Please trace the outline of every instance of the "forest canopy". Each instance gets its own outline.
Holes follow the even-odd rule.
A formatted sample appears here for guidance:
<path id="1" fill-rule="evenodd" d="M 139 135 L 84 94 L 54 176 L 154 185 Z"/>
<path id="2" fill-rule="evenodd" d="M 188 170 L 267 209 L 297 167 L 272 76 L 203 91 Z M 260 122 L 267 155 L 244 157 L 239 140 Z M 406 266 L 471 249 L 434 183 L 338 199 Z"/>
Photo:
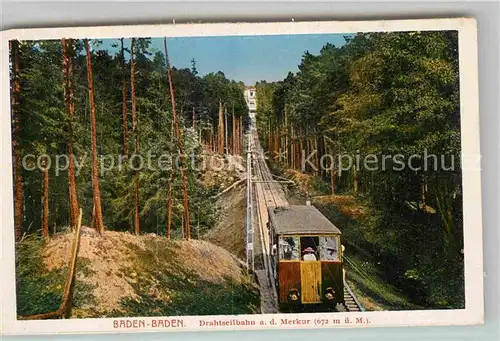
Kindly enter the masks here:
<path id="1" fill-rule="evenodd" d="M 257 119 L 262 143 L 276 167 L 293 174 L 292 170 L 306 173 L 315 177 L 320 185 L 319 193 L 340 196 L 352 196 L 370 212 L 369 219 L 346 222 L 342 227 L 345 243 L 375 262 L 388 280 L 412 294 L 417 302 L 439 307 L 464 307 L 462 202 L 458 49 L 458 37 L 455 31 L 427 32 L 364 33 L 345 37 L 347 42 L 344 46 L 325 45 L 317 56 L 306 51 L 298 67 L 299 71 L 278 82 L 259 82 L 256 86 L 258 108 Z M 345 168 L 338 162 L 344 156 L 358 157 L 362 160 L 369 155 L 380 160 L 384 156 L 400 155 L 402 159 L 411 161 L 410 167 L 393 168 L 390 160 L 384 169 L 373 162 L 370 168 L 355 164 Z M 333 208 L 327 207 L 322 211 L 334 219 Z"/>
<path id="2" fill-rule="evenodd" d="M 122 38 L 113 43 L 113 49 L 105 48 L 99 40 L 23 41 L 11 41 L 11 69 L 13 144 L 14 155 L 16 230 L 17 238 L 41 230 L 45 234 L 54 228 L 73 226 L 71 215 L 73 204 L 83 209 L 83 223 L 92 226 L 95 209 L 92 152 L 94 135 L 98 162 L 116 162 L 122 156 L 125 163 L 131 160 L 133 154 L 141 154 L 146 161 L 148 155 L 168 155 L 175 161 L 179 154 L 173 119 L 172 104 L 165 54 L 159 51 L 151 52 L 151 38 L 134 38 L 127 45 Z M 170 170 L 157 167 L 147 168 L 137 172 L 127 167 L 109 167 L 110 170 L 97 175 L 105 229 L 134 231 L 134 226 L 140 225 L 140 232 L 166 234 L 167 217 L 172 216 L 172 231 L 177 235 L 183 234 L 183 186 L 179 169 Z M 227 139 L 241 139 L 248 115 L 243 93 L 245 84 L 228 79 L 221 71 L 199 76 L 194 58 L 191 68 L 171 68 L 171 73 L 184 156 L 197 155 L 204 149 L 214 150 L 217 143 L 220 111 L 224 111 Z M 213 224 L 213 203 L 208 199 L 218 190 L 199 186 L 200 171 L 185 161 L 187 189 L 190 197 L 191 215 L 190 220 L 201 232 Z M 75 163 L 62 171 L 54 167 L 56 155 L 74 155 Z M 43 164 L 51 162 L 52 166 L 45 173 L 34 166 L 36 162 Z M 50 160 L 40 160 L 41 155 L 48 155 Z M 171 194 L 171 213 L 167 211 Z M 238 137 L 233 129 L 226 127 L 238 127 Z M 60 158 L 61 165 L 69 160 Z"/>

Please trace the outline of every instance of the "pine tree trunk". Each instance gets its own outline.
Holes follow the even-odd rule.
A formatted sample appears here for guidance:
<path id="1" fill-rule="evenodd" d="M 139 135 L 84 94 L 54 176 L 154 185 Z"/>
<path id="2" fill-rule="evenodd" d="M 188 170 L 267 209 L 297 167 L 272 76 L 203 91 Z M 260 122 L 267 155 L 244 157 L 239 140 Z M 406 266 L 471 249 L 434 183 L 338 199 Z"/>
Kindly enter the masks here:
<path id="1" fill-rule="evenodd" d="M 236 134 L 236 123 L 235 118 L 234 107 L 232 107 L 232 131 L 231 136 L 232 140 L 231 147 L 231 152 L 234 156 L 236 153 L 236 138 L 235 140 Z"/>
<path id="2" fill-rule="evenodd" d="M 133 133 L 135 140 L 135 154 L 139 154 L 139 136 L 137 115 L 136 108 L 136 102 L 135 79 L 135 65 L 134 52 L 135 38 L 132 38 L 131 43 L 131 55 L 130 59 L 131 69 L 131 91 L 132 113 L 133 129 Z M 136 235 L 140 235 L 140 219 L 139 200 L 140 192 L 139 175 L 139 171 L 136 171 L 134 182 L 134 192 L 135 200 L 134 204 L 135 208 L 135 213 L 134 226 Z"/>
<path id="3" fill-rule="evenodd" d="M 176 109 L 175 95 L 172 78 L 172 72 L 168 56 L 167 43 L 166 36 L 164 39 L 165 55 L 168 73 L 169 84 L 170 88 L 172 104 L 173 121 L 176 133 L 179 153 L 179 157 L 181 172 L 183 186 L 184 202 L 184 213 L 185 230 L 186 232 L 185 237 L 188 241 L 190 238 L 190 222 L 189 207 L 187 187 L 187 182 L 184 165 L 184 157 L 182 143 L 182 138 L 177 118 Z"/>
<path id="4" fill-rule="evenodd" d="M 316 175 L 322 176 L 322 173 L 320 165 L 320 152 L 318 144 L 318 138 L 315 134 L 314 138 L 313 143 L 314 141 L 314 151 L 316 152 L 315 157 Z M 315 133 L 316 135 L 316 132 Z"/>
<path id="5" fill-rule="evenodd" d="M 218 154 L 220 154 L 220 155 L 224 154 L 224 128 L 223 113 L 222 102 L 219 102 L 219 107 L 218 126 Z"/>
<path id="6" fill-rule="evenodd" d="M 193 105 L 192 112 L 192 127 L 195 132 L 196 132 L 196 117 L 195 108 Z"/>
<path id="7" fill-rule="evenodd" d="M 87 66 L 88 86 L 90 107 L 91 121 L 92 158 L 92 178 L 93 200 L 95 206 L 94 219 L 94 228 L 102 235 L 104 232 L 104 227 L 102 213 L 101 200 L 99 186 L 98 171 L 97 148 L 97 144 L 96 117 L 94 97 L 93 81 L 92 66 L 90 45 L 88 39 L 85 39 Z"/>
<path id="8" fill-rule="evenodd" d="M 244 130 L 243 123 L 240 118 L 239 121 L 239 149 L 240 155 L 243 155 L 244 141 Z"/>
<path id="9" fill-rule="evenodd" d="M 74 153 L 73 148 L 73 129 L 72 129 L 75 111 L 74 98 L 73 73 L 73 59 L 74 49 L 72 40 L 66 41 L 63 37 L 62 42 L 63 68 L 63 73 L 64 79 L 63 84 L 66 110 L 68 114 L 68 160 L 68 179 L 69 197 L 70 225 L 72 229 L 76 228 L 79 214 L 79 206 L 77 194 Z"/>
<path id="10" fill-rule="evenodd" d="M 268 120 L 267 125 L 267 149 L 270 153 L 272 147 L 271 144 L 272 137 L 271 128 L 270 120 Z"/>
<path id="11" fill-rule="evenodd" d="M 300 135 L 299 150 L 297 160 L 298 161 L 297 165 L 301 172 L 305 172 L 307 170 L 303 169 L 302 168 L 302 159 L 304 152 L 304 140 L 302 136 L 302 131 Z"/>
<path id="12" fill-rule="evenodd" d="M 235 150 L 234 154 L 237 155 L 239 154 L 239 119 L 237 118 L 235 118 L 235 135 L 234 140 L 235 146 Z"/>
<path id="13" fill-rule="evenodd" d="M 128 130 L 127 107 L 127 91 L 126 70 L 126 66 L 124 54 L 124 45 L 123 38 L 121 38 L 121 47 L 122 69 L 122 133 L 123 137 L 122 146 L 122 154 L 124 157 L 128 157 Z"/>
<path id="14" fill-rule="evenodd" d="M 331 157 L 330 160 L 331 164 L 330 165 L 330 177 L 331 193 L 333 196 L 336 192 L 335 171 L 334 165 L 333 154 L 333 148 L 330 148 Z M 325 142 L 324 144 L 326 145 Z M 326 151 L 326 146 L 325 149 Z"/>
<path id="15" fill-rule="evenodd" d="M 131 81 L 131 94 L 132 116 L 132 128 L 134 134 L 135 132 L 137 123 L 136 108 L 135 86 L 135 67 L 134 52 L 135 38 L 132 38 L 131 43 L 130 59 Z"/>
<path id="16" fill-rule="evenodd" d="M 225 145 L 224 154 L 228 153 L 228 126 L 227 115 L 228 117 L 227 111 L 227 107 L 225 107 L 224 110 L 224 127 Z"/>
<path id="17" fill-rule="evenodd" d="M 353 185 L 354 195 L 356 195 L 358 194 L 359 180 L 359 175 L 358 171 L 356 167 L 356 165 L 354 165 L 353 168 Z"/>
<path id="18" fill-rule="evenodd" d="M 172 190 L 174 178 L 174 166 L 172 163 L 168 182 L 167 201 L 167 224 L 166 229 L 167 239 L 171 239 L 171 231 L 172 209 Z M 170 135 L 173 139 L 174 133 L 174 125 L 172 120 L 171 129 L 171 133 Z"/>
<path id="19" fill-rule="evenodd" d="M 285 164 L 288 168 L 290 166 L 289 155 L 290 155 L 289 140 L 289 136 L 288 117 L 288 113 L 287 106 L 285 103 L 284 110 L 284 129 L 285 133 L 284 140 L 284 145 L 286 153 L 285 154 Z"/>
<path id="20" fill-rule="evenodd" d="M 21 155 L 19 142 L 20 126 L 20 94 L 21 90 L 20 71 L 20 58 L 19 43 L 16 39 L 11 42 L 11 49 L 12 71 L 13 84 L 11 92 L 12 120 L 12 140 L 13 152 L 14 174 L 14 194 L 15 234 L 16 240 L 20 240 L 22 235 L 23 207 L 23 181 L 21 173 Z"/>
<path id="21" fill-rule="evenodd" d="M 215 142 L 215 134 L 214 127 L 215 126 L 211 125 L 210 138 L 210 148 L 211 152 L 215 152 L 216 151 Z"/>
<path id="22" fill-rule="evenodd" d="M 43 176 L 43 205 L 42 228 L 42 232 L 43 236 L 45 239 L 49 238 L 49 179 L 48 168 L 44 161 L 44 169 L 42 170 Z"/>
<path id="23" fill-rule="evenodd" d="M 57 201 L 55 201 L 54 206 L 53 224 L 53 234 L 54 236 L 57 232 L 57 224 L 58 208 Z"/>

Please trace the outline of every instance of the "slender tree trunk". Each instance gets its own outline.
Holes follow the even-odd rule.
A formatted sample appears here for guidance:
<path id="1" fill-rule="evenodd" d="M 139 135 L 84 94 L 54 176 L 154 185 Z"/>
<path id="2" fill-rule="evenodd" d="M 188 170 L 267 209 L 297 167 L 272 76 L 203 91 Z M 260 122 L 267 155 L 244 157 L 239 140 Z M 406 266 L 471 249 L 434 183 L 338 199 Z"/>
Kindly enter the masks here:
<path id="1" fill-rule="evenodd" d="M 235 127 L 234 132 L 235 136 L 234 137 L 234 154 L 237 155 L 239 154 L 239 145 L 238 147 L 239 139 L 239 132 L 238 119 L 239 118 L 235 117 L 235 121 L 234 123 Z"/>
<path id="2" fill-rule="evenodd" d="M 16 240 L 20 240 L 22 235 L 23 207 L 23 194 L 21 168 L 21 156 L 19 140 L 20 130 L 20 94 L 21 90 L 20 67 L 20 58 L 19 43 L 16 39 L 11 42 L 12 77 L 13 81 L 11 93 L 12 119 L 12 138 L 13 152 L 14 174 L 14 196 L 15 232 Z"/>
<path id="3" fill-rule="evenodd" d="M 124 38 L 121 38 L 121 47 L 122 69 L 122 133 L 123 137 L 122 146 L 122 154 L 124 157 L 128 157 L 128 130 L 127 107 L 127 91 L 126 70 L 126 66 L 124 54 Z"/>
<path id="4" fill-rule="evenodd" d="M 97 147 L 96 117 L 94 97 L 93 81 L 92 66 L 90 45 L 88 39 L 85 39 L 87 66 L 88 86 L 90 107 L 91 121 L 92 158 L 92 178 L 93 200 L 95 206 L 93 227 L 102 235 L 104 232 L 104 227 L 102 213 L 101 200 L 99 187 L 98 172 Z"/>
<path id="5" fill-rule="evenodd" d="M 135 154 L 139 154 L 139 132 L 137 128 L 138 124 L 136 108 L 136 102 L 135 79 L 135 65 L 134 52 L 135 38 L 132 38 L 131 43 L 131 55 L 130 59 L 131 69 L 131 91 L 132 113 L 133 129 L 133 133 L 135 140 Z M 135 234 L 138 235 L 140 234 L 140 212 L 139 207 L 140 185 L 139 171 L 136 171 L 135 177 L 134 179 L 135 213 L 134 225 L 135 229 Z"/>
<path id="6" fill-rule="evenodd" d="M 241 155 L 242 155 L 242 149 L 243 142 L 242 137 L 243 139 L 242 126 L 241 117 L 237 119 L 237 131 L 238 137 L 237 146 L 238 154 Z"/>
<path id="7" fill-rule="evenodd" d="M 272 136 L 271 129 L 270 119 L 268 119 L 267 126 L 267 150 L 270 152 L 272 148 L 271 143 Z"/>
<path id="8" fill-rule="evenodd" d="M 57 199 L 54 204 L 54 208 L 53 223 L 53 234 L 54 236 L 57 232 L 57 222 L 58 210 Z"/>
<path id="9" fill-rule="evenodd" d="M 238 122 L 239 124 L 239 151 L 240 155 L 243 155 L 244 139 L 244 134 L 243 123 L 240 118 Z"/>
<path id="10" fill-rule="evenodd" d="M 290 132 L 291 138 L 290 136 L 291 143 L 290 141 L 291 147 L 291 168 L 294 169 L 295 169 L 295 149 L 294 132 L 294 128 L 292 125 L 290 128 Z"/>
<path id="11" fill-rule="evenodd" d="M 285 103 L 284 110 L 284 128 L 285 132 L 284 143 L 286 152 L 285 157 L 286 157 L 285 162 L 286 166 L 290 168 L 290 155 L 289 136 L 288 116 L 288 113 L 287 106 Z"/>
<path id="12" fill-rule="evenodd" d="M 134 52 L 135 38 L 132 38 L 131 43 L 130 59 L 131 81 L 131 92 L 132 114 L 132 127 L 134 134 L 136 128 L 137 122 L 136 107 L 135 86 L 135 67 Z"/>
<path id="13" fill-rule="evenodd" d="M 314 145 L 313 149 L 314 148 L 313 152 L 315 151 L 315 162 L 316 172 L 315 170 L 316 175 L 322 176 L 322 173 L 320 165 L 320 151 L 318 145 L 318 137 L 316 136 L 316 132 L 315 130 L 315 135 L 313 141 Z"/>
<path id="14" fill-rule="evenodd" d="M 244 137 L 245 132 L 244 121 L 243 122 L 240 118 L 239 125 L 239 135 L 240 133 L 239 145 L 240 155 L 244 156 L 245 139 L 245 135 Z"/>
<path id="15" fill-rule="evenodd" d="M 172 191 L 174 176 L 175 168 L 174 170 L 174 166 L 172 163 L 168 182 L 167 203 L 167 224 L 166 229 L 167 239 L 171 239 L 171 231 L 172 209 Z M 174 125 L 172 120 L 171 129 L 171 134 L 172 140 L 174 137 Z"/>
<path id="16" fill-rule="evenodd" d="M 224 133 L 225 139 L 224 137 L 225 143 L 225 147 L 224 154 L 228 154 L 228 123 L 227 118 L 228 114 L 227 111 L 227 107 L 225 107 L 224 110 Z"/>
<path id="17" fill-rule="evenodd" d="M 280 127 L 276 127 L 274 130 L 274 159 L 279 159 L 278 154 L 279 156 L 280 146 Z M 279 160 L 278 161 L 279 163 Z"/>
<path id="18" fill-rule="evenodd" d="M 359 182 L 359 175 L 358 171 L 356 167 L 356 165 L 354 165 L 353 168 L 353 185 L 354 195 L 356 195 L 358 194 Z"/>
<path id="19" fill-rule="evenodd" d="M 63 84 L 65 101 L 65 105 L 69 120 L 68 121 L 68 175 L 70 224 L 72 229 L 76 228 L 76 225 L 78 221 L 79 207 L 77 192 L 74 155 L 73 146 L 73 123 L 75 111 L 74 98 L 73 73 L 73 59 L 74 49 L 72 40 L 66 41 L 63 37 L 62 41 L 63 73 L 64 79 Z"/>
<path id="20" fill-rule="evenodd" d="M 172 79 L 172 72 L 168 56 L 167 43 L 166 36 L 164 39 L 165 55 L 168 73 L 172 104 L 173 120 L 175 131 L 176 131 L 179 154 L 181 173 L 183 186 L 184 202 L 184 214 L 185 230 L 186 232 L 185 236 L 188 241 L 190 238 L 190 222 L 189 207 L 187 187 L 187 182 L 184 165 L 184 157 L 182 143 L 182 138 L 177 118 L 176 111 L 175 96 L 173 84 Z"/>
<path id="21" fill-rule="evenodd" d="M 232 145 L 231 143 L 232 154 L 235 155 L 236 153 L 236 125 L 235 116 L 234 107 L 232 107 Z"/>
<path id="22" fill-rule="evenodd" d="M 219 108 L 218 125 L 218 152 L 220 155 L 224 154 L 224 130 L 223 111 L 222 103 L 220 100 L 219 104 Z"/>
<path id="23" fill-rule="evenodd" d="M 331 157 L 329 158 L 330 160 L 330 177 L 331 193 L 333 196 L 336 192 L 335 171 L 334 165 L 333 154 L 333 148 L 328 148 L 330 149 Z M 325 150 L 327 150 L 325 141 L 324 143 L 325 147 Z"/>
<path id="24" fill-rule="evenodd" d="M 424 175 L 422 175 L 421 180 L 421 193 L 420 198 L 421 196 L 421 207 L 425 212 L 426 206 L 426 179 Z"/>
<path id="25" fill-rule="evenodd" d="M 196 117 L 195 108 L 193 105 L 192 112 L 192 127 L 195 132 L 196 132 Z"/>
<path id="26" fill-rule="evenodd" d="M 213 153 L 214 152 L 216 151 L 215 142 L 215 134 L 214 127 L 215 126 L 211 125 L 210 138 L 210 149 Z"/>
<path id="27" fill-rule="evenodd" d="M 44 238 L 47 239 L 49 238 L 49 179 L 48 168 L 45 162 L 44 163 L 42 172 L 43 174 L 43 206 L 42 233 Z"/>
<path id="28" fill-rule="evenodd" d="M 302 132 L 301 131 L 299 146 L 298 156 L 297 161 L 298 162 L 297 164 L 299 169 L 304 172 L 306 171 L 305 169 L 301 169 L 302 165 L 301 164 L 302 157 L 304 152 L 304 145 Z"/>

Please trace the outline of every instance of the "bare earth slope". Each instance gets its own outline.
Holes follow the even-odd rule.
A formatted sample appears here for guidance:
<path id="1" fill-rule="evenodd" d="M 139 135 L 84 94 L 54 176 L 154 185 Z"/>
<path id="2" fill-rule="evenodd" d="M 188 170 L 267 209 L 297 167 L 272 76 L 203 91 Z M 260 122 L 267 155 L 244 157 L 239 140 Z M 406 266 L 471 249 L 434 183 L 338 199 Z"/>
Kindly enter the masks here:
<path id="1" fill-rule="evenodd" d="M 77 273 L 77 280 L 85 283 L 90 288 L 93 299 L 73 308 L 72 317 L 133 316 L 174 315 L 230 314 L 253 313 L 258 311 L 258 290 L 246 275 L 240 261 L 228 251 L 207 241 L 196 240 L 186 241 L 170 241 L 152 234 L 138 237 L 128 233 L 107 231 L 103 237 L 93 235 L 87 227 L 82 235 L 79 254 L 79 261 L 87 265 Z M 48 271 L 55 271 L 66 266 L 70 254 L 72 234 L 61 234 L 50 240 L 43 252 L 43 259 Z"/>
<path id="2" fill-rule="evenodd" d="M 208 231 L 204 238 L 209 241 L 228 250 L 242 260 L 246 258 L 245 243 L 246 206 L 246 187 L 242 185 L 232 189 L 220 197 L 217 204 L 218 206 L 219 217 L 217 221 L 217 225 L 212 229 Z"/>

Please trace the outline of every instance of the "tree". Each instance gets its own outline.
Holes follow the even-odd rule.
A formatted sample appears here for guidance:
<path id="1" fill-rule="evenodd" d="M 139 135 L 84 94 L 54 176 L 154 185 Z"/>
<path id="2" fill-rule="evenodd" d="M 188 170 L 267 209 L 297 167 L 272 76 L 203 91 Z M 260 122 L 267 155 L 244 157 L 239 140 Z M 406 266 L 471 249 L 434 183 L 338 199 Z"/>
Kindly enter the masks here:
<path id="1" fill-rule="evenodd" d="M 43 162 L 43 168 L 42 172 L 43 180 L 43 208 L 42 229 L 43 238 L 48 239 L 49 237 L 49 167 L 45 159 Z"/>
<path id="2" fill-rule="evenodd" d="M 88 39 L 85 39 L 85 43 L 87 64 L 88 88 L 89 100 L 90 105 L 91 125 L 92 156 L 92 181 L 93 203 L 93 227 L 102 235 L 104 232 L 104 228 L 101 203 L 101 197 L 99 188 L 98 167 L 97 153 L 96 118 L 93 83 L 92 64 L 91 48 Z"/>
<path id="3" fill-rule="evenodd" d="M 413 155 L 437 155 L 433 169 L 425 171 L 423 158 L 413 161 L 413 166 L 422 170 L 416 171 L 407 167 L 397 171 L 392 169 L 392 164 L 372 170 L 365 169 L 363 163 L 340 173 L 339 168 L 317 172 L 310 166 L 300 170 L 322 181 L 329 181 L 330 193 L 354 196 L 355 200 L 373 209 L 372 218 L 361 230 L 350 231 L 348 225 L 344 230 L 347 240 L 362 240 L 364 249 L 372 248 L 371 252 L 387 259 L 398 260 L 385 262 L 380 271 L 399 274 L 387 280 L 402 288 L 408 282 L 405 273 L 418 274 L 419 290 L 428 292 L 426 298 L 438 305 L 448 302 L 453 306 L 462 306 L 455 293 L 463 290 L 461 279 L 449 284 L 449 278 L 463 278 L 463 265 L 460 251 L 463 246 L 461 207 L 461 170 L 457 163 L 454 169 L 442 169 L 460 156 L 460 119 L 458 81 L 458 57 L 456 32 L 438 32 L 365 33 L 346 38 L 346 44 L 339 48 L 327 43 L 317 56 L 306 52 L 301 60 L 296 74 L 290 74 L 283 81 L 270 83 L 262 82 L 257 83 L 258 109 L 257 122 L 259 134 L 269 153 L 279 149 L 291 150 L 291 159 L 280 163 L 281 167 L 299 169 L 302 156 L 315 152 L 316 158 L 311 161 L 317 169 L 319 159 L 328 152 L 338 161 L 340 155 L 360 156 L 362 161 L 366 155 L 388 156 L 401 155 L 406 161 Z M 433 269 L 447 263 L 447 267 L 438 274 Z M 424 283 L 434 283 L 431 289 Z"/>
<path id="4" fill-rule="evenodd" d="M 132 38 L 131 43 L 130 59 L 131 71 L 131 90 L 132 110 L 133 132 L 135 140 L 135 154 L 139 154 L 139 136 L 137 116 L 136 105 L 135 77 L 135 63 L 134 52 L 135 38 Z M 134 181 L 135 207 L 135 221 L 134 219 L 135 234 L 138 235 L 140 234 L 140 211 L 139 207 L 140 195 L 140 173 L 136 170 Z"/>
<path id="5" fill-rule="evenodd" d="M 228 80 L 221 71 L 202 77 L 192 70 L 171 68 L 176 114 L 175 125 L 172 109 L 172 98 L 164 53 L 158 52 L 151 56 L 148 38 L 135 38 L 133 50 L 135 109 L 135 131 L 130 121 L 124 134 L 124 109 L 132 100 L 131 89 L 124 106 L 123 85 L 131 88 L 131 64 L 128 59 L 124 62 L 120 39 L 115 41 L 117 53 L 112 53 L 97 40 L 61 40 L 19 43 L 19 105 L 13 105 L 13 152 L 37 155 L 73 154 L 75 163 L 66 172 L 62 169 L 57 176 L 51 167 L 48 172 L 49 196 L 44 194 L 44 174 L 37 169 L 31 171 L 21 167 L 19 174 L 22 178 L 20 206 L 22 210 L 20 221 L 22 233 L 36 233 L 44 224 L 44 213 L 49 212 L 49 226 L 65 227 L 73 225 L 71 214 L 73 201 L 70 196 L 75 192 L 75 201 L 82 210 L 83 219 L 88 219 L 98 229 L 99 206 L 103 228 L 118 231 L 134 231 L 136 218 L 140 218 L 140 233 L 166 234 L 173 239 L 183 236 L 194 237 L 186 227 L 186 220 L 201 233 L 214 225 L 213 196 L 219 188 L 215 186 L 208 188 L 200 184 L 202 171 L 189 166 L 186 155 L 195 155 L 194 161 L 198 163 L 202 143 L 209 144 L 211 127 L 217 129 L 219 98 L 228 111 L 234 107 L 234 118 L 227 114 L 227 128 L 239 120 L 237 131 L 239 135 L 244 127 L 247 113 L 241 84 Z M 146 150 L 154 155 L 183 156 L 184 182 L 180 172 L 163 169 L 142 169 L 137 183 L 137 174 L 129 169 L 130 154 L 123 164 L 106 169 L 110 164 L 109 158 L 100 156 L 123 154 L 123 136 L 127 135 L 128 152 Z M 229 146 L 233 137 L 230 129 L 225 129 Z M 188 195 L 188 205 L 184 204 L 184 184 Z M 192 214 L 186 219 L 185 206 Z M 130 52 L 124 39 L 125 54 Z M 176 124 L 182 140 L 177 139 Z M 102 173 L 93 171 L 96 164 Z M 12 51 L 12 65 L 14 70 L 14 51 Z M 14 125 L 15 116 L 18 120 L 17 130 Z M 140 191 L 136 193 L 136 184 L 140 184 Z M 47 197 L 50 213 L 45 207 Z M 96 196 L 95 184 L 100 192 Z M 20 144 L 15 145 L 15 135 Z M 17 170 L 13 167 L 14 179 Z M 99 167 L 101 161 L 105 167 Z"/>
<path id="6" fill-rule="evenodd" d="M 123 38 L 121 38 L 121 57 L 122 79 L 123 77 L 122 86 L 122 126 L 123 128 L 122 133 L 123 137 L 122 148 L 122 155 L 128 158 L 128 128 L 127 105 L 127 91 L 126 70 L 126 66 L 125 57 L 124 50 L 125 52 Z"/>
<path id="7" fill-rule="evenodd" d="M 14 174 L 14 196 L 15 230 L 15 235 L 17 240 L 21 239 L 22 232 L 23 212 L 23 181 L 21 173 L 21 153 L 19 144 L 20 134 L 20 96 L 21 92 L 20 71 L 20 52 L 19 43 L 16 39 L 10 42 L 11 48 L 12 72 L 11 102 L 12 112 L 12 138 Z"/>
<path id="8" fill-rule="evenodd" d="M 188 241 L 190 238 L 190 222 L 189 207 L 187 187 L 186 177 L 185 173 L 184 164 L 184 157 L 182 145 L 182 138 L 180 130 L 177 119 L 175 97 L 174 88 L 172 80 L 172 71 L 169 60 L 167 46 L 167 41 L 166 36 L 164 39 L 165 57 L 168 72 L 168 76 L 170 88 L 173 119 L 174 128 L 176 133 L 180 162 L 181 173 L 183 186 L 184 204 L 184 215 L 185 233 L 185 237 Z"/>
<path id="9" fill-rule="evenodd" d="M 73 122 L 75 113 L 74 96 L 73 73 L 73 59 L 74 49 L 72 40 L 67 41 L 63 38 L 61 41 L 63 64 L 63 81 L 65 104 L 68 117 L 68 140 L 67 144 L 68 156 L 68 176 L 69 198 L 70 224 L 72 228 L 75 228 L 78 221 L 79 211 L 79 206 L 77 194 L 75 171 L 75 158 L 73 146 Z"/>

